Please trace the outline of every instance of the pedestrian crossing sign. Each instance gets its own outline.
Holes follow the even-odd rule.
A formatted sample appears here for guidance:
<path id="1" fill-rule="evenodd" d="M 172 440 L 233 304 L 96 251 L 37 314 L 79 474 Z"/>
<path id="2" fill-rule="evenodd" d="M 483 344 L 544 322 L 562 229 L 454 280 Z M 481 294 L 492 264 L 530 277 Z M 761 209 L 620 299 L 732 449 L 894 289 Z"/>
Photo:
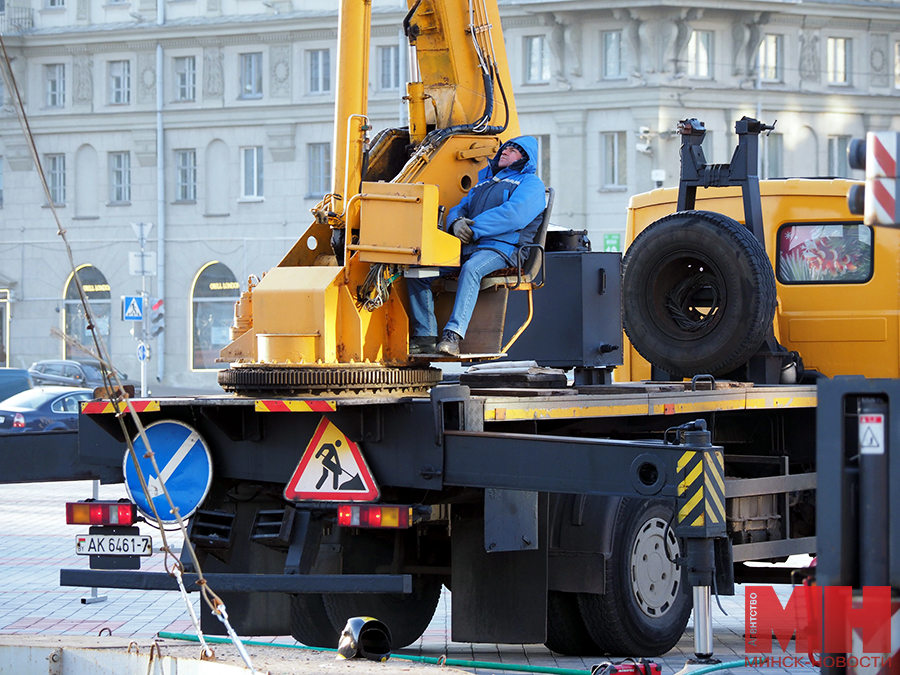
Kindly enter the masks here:
<path id="1" fill-rule="evenodd" d="M 123 299 L 123 319 L 127 321 L 143 321 L 143 297 L 139 296 L 125 296 Z"/>
<path id="2" fill-rule="evenodd" d="M 284 492 L 285 499 L 292 501 L 314 500 L 319 501 L 374 501 L 378 499 L 380 491 L 367 465 L 358 445 L 349 439 L 324 416 L 317 428 Z"/>

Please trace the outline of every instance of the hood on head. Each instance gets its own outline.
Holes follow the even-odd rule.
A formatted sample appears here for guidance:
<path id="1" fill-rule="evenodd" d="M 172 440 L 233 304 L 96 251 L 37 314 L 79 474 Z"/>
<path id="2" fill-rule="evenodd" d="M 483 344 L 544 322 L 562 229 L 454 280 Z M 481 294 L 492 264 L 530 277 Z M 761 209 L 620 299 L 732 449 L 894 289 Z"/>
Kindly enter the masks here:
<path id="1" fill-rule="evenodd" d="M 510 144 L 515 144 L 525 152 L 527 158 L 519 161 L 507 167 L 513 169 L 521 171 L 523 173 L 537 173 L 537 167 L 536 159 L 538 154 L 538 144 L 536 139 L 531 136 L 520 136 L 508 140 L 502 144 L 495 157 L 490 161 L 493 174 L 495 174 L 499 171 L 498 166 L 500 155 L 504 147 Z"/>

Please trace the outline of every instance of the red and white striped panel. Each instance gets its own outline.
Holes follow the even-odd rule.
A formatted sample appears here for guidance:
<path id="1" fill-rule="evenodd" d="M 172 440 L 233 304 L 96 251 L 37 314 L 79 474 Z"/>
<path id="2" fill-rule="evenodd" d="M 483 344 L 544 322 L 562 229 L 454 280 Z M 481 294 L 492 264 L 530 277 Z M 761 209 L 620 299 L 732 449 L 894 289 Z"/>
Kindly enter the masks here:
<path id="1" fill-rule="evenodd" d="M 881 654 L 865 653 L 863 646 L 863 637 L 859 629 L 853 627 L 852 634 L 852 651 L 848 659 L 846 675 L 900 675 L 900 621 L 900 601 L 892 600 L 891 605 L 890 640 L 891 654 Z M 859 601 L 854 597 L 854 607 Z"/>
<path id="2" fill-rule="evenodd" d="M 868 132 L 866 142 L 866 177 L 864 222 L 868 225 L 900 225 L 900 208 L 898 182 L 898 157 L 900 157 L 900 134 L 893 132 Z"/>

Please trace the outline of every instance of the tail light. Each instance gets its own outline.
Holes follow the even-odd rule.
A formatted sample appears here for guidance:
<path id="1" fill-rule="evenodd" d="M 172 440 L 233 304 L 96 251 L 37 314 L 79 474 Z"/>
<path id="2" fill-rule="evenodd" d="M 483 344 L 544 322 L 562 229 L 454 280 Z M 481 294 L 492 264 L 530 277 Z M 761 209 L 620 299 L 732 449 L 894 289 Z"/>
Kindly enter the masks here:
<path id="1" fill-rule="evenodd" d="M 338 506 L 338 524 L 347 527 L 372 528 L 389 528 L 402 529 L 409 528 L 413 521 L 412 507 L 397 505 L 354 505 L 346 504 Z"/>
<path id="2" fill-rule="evenodd" d="M 15 413 L 13 420 L 13 425 L 12 423 L 13 428 L 25 428 L 25 419 L 22 413 Z"/>
<path id="3" fill-rule="evenodd" d="M 83 501 L 66 503 L 66 518 L 67 524 L 101 525 L 133 525 L 138 519 L 136 504 L 130 502 L 110 501 Z"/>

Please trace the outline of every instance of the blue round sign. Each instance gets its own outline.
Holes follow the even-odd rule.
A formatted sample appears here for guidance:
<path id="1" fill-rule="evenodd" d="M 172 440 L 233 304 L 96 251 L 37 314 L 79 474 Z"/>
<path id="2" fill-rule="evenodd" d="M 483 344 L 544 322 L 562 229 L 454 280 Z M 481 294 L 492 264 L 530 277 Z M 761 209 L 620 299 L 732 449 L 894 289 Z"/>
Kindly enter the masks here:
<path id="1" fill-rule="evenodd" d="M 155 518 L 149 500 L 153 501 L 162 523 L 173 523 L 177 521 L 169 506 L 162 489 L 163 482 L 181 517 L 186 518 L 193 514 L 205 499 L 212 481 L 212 458 L 206 443 L 195 429 L 183 422 L 172 420 L 163 420 L 148 425 L 144 430 L 155 457 L 159 472 L 157 476 L 150 459 L 145 456 L 147 449 L 141 434 L 135 436 L 133 443 L 140 468 L 148 487 L 149 497 L 144 491 L 129 452 L 125 455 L 123 469 L 127 494 L 145 516 Z"/>

